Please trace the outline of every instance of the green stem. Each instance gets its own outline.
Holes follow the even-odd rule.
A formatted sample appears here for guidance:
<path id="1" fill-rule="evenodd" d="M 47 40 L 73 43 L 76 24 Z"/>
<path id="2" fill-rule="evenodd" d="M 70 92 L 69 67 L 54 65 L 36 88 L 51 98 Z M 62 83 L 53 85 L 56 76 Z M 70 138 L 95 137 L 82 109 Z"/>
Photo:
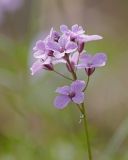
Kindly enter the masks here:
<path id="1" fill-rule="evenodd" d="M 73 81 L 74 80 L 70 78 L 57 71 L 55 70 L 53 70 L 55 73 L 61 76 L 66 79 L 71 80 L 69 81 Z"/>
<path id="2" fill-rule="evenodd" d="M 82 108 L 83 112 L 82 111 L 83 116 L 84 126 L 86 137 L 87 141 L 88 155 L 89 160 L 93 160 L 92 159 L 91 147 L 90 143 L 88 129 L 87 118 L 84 106 L 84 103 L 81 104 Z"/>
<path id="3" fill-rule="evenodd" d="M 86 116 L 85 108 L 84 107 L 84 103 L 82 103 L 81 106 L 78 104 L 77 103 L 78 108 L 80 111 L 82 115 L 82 118 L 84 122 L 84 127 L 87 141 L 88 155 L 89 160 L 92 160 L 91 146 L 90 143 L 88 130 L 88 126 Z M 72 67 L 71 63 L 70 62 L 68 55 L 66 59 L 69 66 L 71 70 L 72 76 L 74 81 L 77 80 L 77 77 L 76 73 Z M 84 87 L 84 92 L 87 88 L 89 83 L 89 75 L 87 81 L 85 88 Z"/>
<path id="4" fill-rule="evenodd" d="M 71 70 L 72 75 L 74 80 L 77 80 L 77 76 L 71 64 L 68 56 L 67 57 L 66 59 L 69 66 Z"/>
<path id="5" fill-rule="evenodd" d="M 85 91 L 87 89 L 89 82 L 89 77 L 88 75 L 86 85 L 83 91 Z"/>

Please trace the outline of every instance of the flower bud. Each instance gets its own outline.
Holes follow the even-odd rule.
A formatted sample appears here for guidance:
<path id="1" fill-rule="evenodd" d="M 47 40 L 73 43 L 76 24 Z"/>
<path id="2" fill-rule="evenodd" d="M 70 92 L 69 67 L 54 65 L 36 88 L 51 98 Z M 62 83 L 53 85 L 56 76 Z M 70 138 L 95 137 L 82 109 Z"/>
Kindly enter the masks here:
<path id="1" fill-rule="evenodd" d="M 92 75 L 92 74 L 95 70 L 95 68 L 85 68 L 85 70 L 88 76 Z"/>

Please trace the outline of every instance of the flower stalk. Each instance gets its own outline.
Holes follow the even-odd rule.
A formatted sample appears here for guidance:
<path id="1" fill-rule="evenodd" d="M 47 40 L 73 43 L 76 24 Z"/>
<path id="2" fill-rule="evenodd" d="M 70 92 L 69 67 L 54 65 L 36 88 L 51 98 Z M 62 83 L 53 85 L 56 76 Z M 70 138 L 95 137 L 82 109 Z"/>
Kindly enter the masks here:
<path id="1" fill-rule="evenodd" d="M 90 142 L 88 128 L 87 117 L 84 105 L 84 103 L 81 104 L 82 108 L 82 112 L 83 110 L 82 114 L 83 114 L 84 128 L 86 136 L 87 143 L 88 155 L 89 160 L 92 160 L 92 155 Z"/>
<path id="2" fill-rule="evenodd" d="M 84 49 L 86 42 L 103 39 L 102 38 L 102 37 L 98 35 L 87 35 L 83 29 L 82 26 L 75 24 L 70 29 L 65 25 L 61 25 L 60 28 L 60 32 L 56 32 L 52 27 L 48 36 L 43 40 L 42 39 L 37 41 L 35 46 L 33 49 L 33 54 L 36 61 L 35 61 L 30 69 L 31 71 L 32 76 L 41 70 L 43 70 L 52 71 L 62 77 L 71 81 L 73 82 L 69 85 L 67 85 L 60 87 L 59 86 L 56 90 L 57 95 L 54 101 L 54 106 L 59 109 L 63 109 L 64 108 L 71 102 L 75 104 L 78 108 L 81 114 L 80 118 L 80 122 L 82 122 L 83 120 L 87 144 L 88 154 L 88 160 L 92 160 L 92 155 L 90 142 L 89 137 L 87 118 L 86 112 L 84 104 L 86 92 L 86 90 L 88 86 L 90 77 L 94 72 L 96 68 L 102 67 L 106 65 L 107 58 L 106 54 L 102 53 L 97 53 L 94 55 L 88 54 Z M 58 64 L 62 63 L 66 65 L 67 69 L 71 74 L 73 78 L 70 78 L 59 72 L 54 69 L 54 65 Z M 76 71 L 80 70 L 78 69 L 84 69 L 87 76 L 87 79 L 86 84 L 84 80 L 79 80 Z"/>

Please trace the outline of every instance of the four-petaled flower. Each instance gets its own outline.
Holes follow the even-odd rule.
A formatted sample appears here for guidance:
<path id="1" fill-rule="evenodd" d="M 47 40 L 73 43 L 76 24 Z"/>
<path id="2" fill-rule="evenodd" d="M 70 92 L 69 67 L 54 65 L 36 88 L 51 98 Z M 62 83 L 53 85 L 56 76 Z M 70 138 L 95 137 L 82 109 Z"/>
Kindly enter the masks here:
<path id="1" fill-rule="evenodd" d="M 76 49 L 77 51 L 77 44 L 73 42 L 70 41 L 70 37 L 65 35 L 63 35 L 59 38 L 58 42 L 53 41 L 49 41 L 48 40 L 47 45 L 49 49 L 50 50 L 54 51 L 53 55 L 57 58 L 61 58 L 65 56 L 65 54 L 69 54 L 75 51 Z"/>
<path id="2" fill-rule="evenodd" d="M 86 71 L 89 77 L 93 72 L 94 72 L 95 68 L 105 66 L 106 62 L 107 62 L 107 58 L 106 54 L 102 53 L 98 53 L 94 55 L 89 54 L 85 53 L 87 54 L 82 54 L 80 58 L 80 64 L 76 65 L 78 69 L 83 69 L 83 67 Z"/>
<path id="3" fill-rule="evenodd" d="M 78 37 L 77 36 L 84 34 L 85 31 L 83 30 L 82 26 L 78 26 L 78 24 L 76 24 L 72 26 L 71 29 L 71 30 L 67 27 L 69 26 L 63 25 L 60 26 L 60 30 L 61 32 L 70 36 L 71 40 L 76 40 L 74 39 Z"/>
<path id="4" fill-rule="evenodd" d="M 83 103 L 85 97 L 84 94 L 83 89 L 84 91 L 85 86 L 85 82 L 80 80 L 77 80 L 73 82 L 72 83 L 70 86 L 66 86 L 60 87 L 56 89 L 56 93 L 59 93 L 60 95 L 56 97 L 55 101 L 54 102 L 55 107 L 59 108 L 57 109 L 62 109 L 68 105 L 68 103 L 72 101 L 73 102 L 77 104 L 79 104 Z"/>
<path id="5" fill-rule="evenodd" d="M 48 57 L 48 52 L 49 52 L 47 48 L 46 47 L 46 42 L 41 40 L 39 40 L 38 42 L 37 40 L 35 47 L 33 49 L 34 53 L 34 57 L 37 58 L 41 58 L 46 59 L 47 55 Z"/>
<path id="6" fill-rule="evenodd" d="M 71 29 L 71 30 L 65 25 L 61 25 L 60 28 L 61 32 L 70 36 L 70 39 L 73 41 L 79 42 L 79 43 L 92 41 L 97 40 L 103 39 L 102 38 L 102 36 L 96 35 L 90 35 L 84 34 L 85 32 L 82 27 L 77 24 L 76 24 L 72 26 Z"/>
<path id="7" fill-rule="evenodd" d="M 33 75 L 37 72 L 43 69 L 51 71 L 53 70 L 52 57 L 48 57 L 45 59 L 37 59 L 37 61 L 33 63 L 32 67 L 30 68 L 31 72 L 32 76 Z"/>

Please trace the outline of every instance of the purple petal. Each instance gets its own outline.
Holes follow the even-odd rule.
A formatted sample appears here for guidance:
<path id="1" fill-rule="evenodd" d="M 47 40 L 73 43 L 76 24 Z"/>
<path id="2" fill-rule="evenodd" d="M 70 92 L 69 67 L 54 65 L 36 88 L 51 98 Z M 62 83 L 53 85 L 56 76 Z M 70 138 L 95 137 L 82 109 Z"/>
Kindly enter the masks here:
<path id="1" fill-rule="evenodd" d="M 76 93 L 75 97 L 72 98 L 73 102 L 78 103 L 76 104 L 80 104 L 84 102 L 84 99 L 85 97 L 83 92 L 78 92 L 80 93 Z"/>
<path id="2" fill-rule="evenodd" d="M 70 87 L 68 86 L 64 86 L 62 87 L 58 87 L 56 90 L 56 92 L 64 95 L 69 95 L 70 91 Z"/>
<path id="3" fill-rule="evenodd" d="M 70 53 L 75 51 L 77 48 L 77 44 L 73 42 L 70 42 L 70 41 L 66 44 L 66 48 L 64 49 L 66 49 L 66 53 Z"/>
<path id="4" fill-rule="evenodd" d="M 71 101 L 69 97 L 65 95 L 60 95 L 56 97 L 54 101 L 54 104 L 56 108 L 61 109 L 62 109 L 67 106 L 70 101 Z"/>
<path id="5" fill-rule="evenodd" d="M 76 24 L 72 26 L 72 31 L 74 32 L 78 32 L 79 28 L 78 24 Z"/>
<path id="6" fill-rule="evenodd" d="M 67 33 L 69 30 L 67 26 L 65 25 L 61 25 L 60 27 L 60 31 L 63 33 Z"/>
<path id="7" fill-rule="evenodd" d="M 52 62 L 52 57 L 48 56 L 50 57 L 47 57 L 43 63 L 44 64 L 51 64 Z"/>
<path id="8" fill-rule="evenodd" d="M 80 57 L 80 62 L 87 63 L 92 59 L 92 55 L 91 54 L 83 53 Z"/>
<path id="9" fill-rule="evenodd" d="M 79 26 L 76 24 L 72 26 L 72 32 L 76 33 L 77 35 L 82 34 L 85 32 L 82 27 L 83 26 Z"/>
<path id="10" fill-rule="evenodd" d="M 56 42 L 48 41 L 47 45 L 49 50 L 51 50 L 55 52 L 60 52 L 61 50 L 61 49 L 60 45 Z"/>
<path id="11" fill-rule="evenodd" d="M 40 50 L 39 50 L 35 52 L 34 55 L 35 58 L 40 58 L 45 59 L 47 57 L 47 53 Z"/>
<path id="12" fill-rule="evenodd" d="M 81 41 L 86 42 L 97 40 L 100 40 L 104 37 L 97 35 L 83 35 L 79 37 L 81 40 Z"/>
<path id="13" fill-rule="evenodd" d="M 61 47 L 64 48 L 65 48 L 66 45 L 69 40 L 69 36 L 63 35 L 62 35 L 59 40 L 58 42 Z"/>
<path id="14" fill-rule="evenodd" d="M 78 80 L 74 81 L 71 85 L 71 91 L 75 92 L 76 93 L 83 91 L 83 90 L 85 87 L 85 82 L 81 80 Z"/>
<path id="15" fill-rule="evenodd" d="M 36 46 L 32 49 L 35 51 L 36 50 L 40 50 L 45 51 L 45 43 L 41 40 L 40 40 L 36 42 Z"/>
<path id="16" fill-rule="evenodd" d="M 107 58 L 106 54 L 102 53 L 96 53 L 98 54 L 94 55 L 92 60 L 94 68 L 95 67 L 100 67 L 105 66 L 107 59 Z"/>
<path id="17" fill-rule="evenodd" d="M 49 36 L 51 40 L 58 40 L 60 36 L 61 35 L 57 32 L 52 28 L 51 28 Z"/>
<path id="18" fill-rule="evenodd" d="M 34 63 L 33 64 L 31 68 L 30 68 L 32 76 L 33 75 L 44 67 L 42 67 L 43 65 L 43 63 L 39 60 L 38 60 Z"/>
<path id="19" fill-rule="evenodd" d="M 80 64 L 76 65 L 76 66 L 78 69 L 87 68 L 89 67 L 90 69 L 90 66 L 88 64 L 92 62 L 92 55 L 85 53 L 87 54 L 82 54 L 80 57 Z"/>
<path id="20" fill-rule="evenodd" d="M 80 56 L 79 52 L 75 52 L 71 57 L 70 55 L 70 62 L 74 64 L 75 65 L 77 65 L 79 58 L 79 54 Z"/>
<path id="21" fill-rule="evenodd" d="M 65 52 L 60 53 L 62 52 L 54 52 L 53 55 L 58 59 L 62 58 L 63 56 L 64 58 Z"/>
<path id="22" fill-rule="evenodd" d="M 49 34 L 51 38 L 53 37 L 53 33 L 54 31 L 53 26 L 50 31 L 50 34 Z"/>

